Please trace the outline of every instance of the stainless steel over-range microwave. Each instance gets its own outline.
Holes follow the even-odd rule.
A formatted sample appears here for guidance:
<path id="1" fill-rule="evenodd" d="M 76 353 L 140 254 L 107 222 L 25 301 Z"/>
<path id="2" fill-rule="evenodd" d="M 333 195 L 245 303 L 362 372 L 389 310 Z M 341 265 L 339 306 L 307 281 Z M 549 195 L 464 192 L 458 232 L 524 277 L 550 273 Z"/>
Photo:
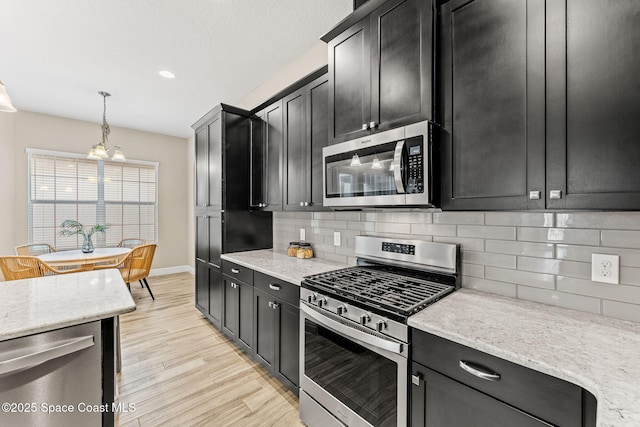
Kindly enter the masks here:
<path id="1" fill-rule="evenodd" d="M 324 206 L 333 207 L 402 206 L 433 206 L 431 186 L 431 170 L 434 124 L 428 121 L 413 124 L 330 146 L 323 148 L 324 195 L 323 200 Z"/>

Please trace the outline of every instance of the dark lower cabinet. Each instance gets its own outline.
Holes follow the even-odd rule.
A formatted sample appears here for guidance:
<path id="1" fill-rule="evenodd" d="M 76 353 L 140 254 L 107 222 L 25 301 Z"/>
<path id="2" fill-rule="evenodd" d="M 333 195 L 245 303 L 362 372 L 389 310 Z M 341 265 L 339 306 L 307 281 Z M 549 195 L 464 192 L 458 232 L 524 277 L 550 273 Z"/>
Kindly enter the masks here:
<path id="1" fill-rule="evenodd" d="M 293 305 L 286 302 L 283 302 L 278 305 L 276 312 L 276 339 L 277 347 L 276 351 L 277 359 L 277 363 L 275 367 L 275 375 L 279 380 L 287 385 L 297 393 L 299 381 L 299 307 Z"/>
<path id="2" fill-rule="evenodd" d="M 208 316 L 210 320 L 216 327 L 221 328 L 222 314 L 222 277 L 219 267 L 209 266 L 209 305 Z"/>
<path id="3" fill-rule="evenodd" d="M 253 301 L 254 297 L 253 292 L 253 284 L 244 283 L 226 275 L 223 275 L 223 303 L 222 332 L 231 340 L 235 342 L 238 347 L 246 353 L 251 354 L 253 350 Z"/>
<path id="4" fill-rule="evenodd" d="M 207 315 L 209 311 L 209 273 L 208 264 L 204 261 L 197 259 L 196 264 L 195 291 L 195 303 L 196 307 L 202 314 Z"/>
<path id="5" fill-rule="evenodd" d="M 424 332 L 412 329 L 412 361 L 410 386 L 411 426 L 463 427 L 472 426 L 483 427 L 506 426 L 530 427 L 537 426 L 590 427 L 595 426 L 595 397 L 576 385 L 508 361 Z"/>
<path id="6" fill-rule="evenodd" d="M 263 292 L 254 289 L 255 331 L 254 329 L 255 343 L 255 356 L 257 361 L 267 369 L 270 373 L 274 373 L 276 334 L 275 314 L 273 307 L 273 297 Z"/>

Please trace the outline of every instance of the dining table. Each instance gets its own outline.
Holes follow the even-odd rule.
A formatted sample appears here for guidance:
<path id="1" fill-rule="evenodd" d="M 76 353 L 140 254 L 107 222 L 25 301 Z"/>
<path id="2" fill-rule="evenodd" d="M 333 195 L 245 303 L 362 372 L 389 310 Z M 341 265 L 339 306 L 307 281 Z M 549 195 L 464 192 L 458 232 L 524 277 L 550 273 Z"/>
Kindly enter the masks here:
<path id="1" fill-rule="evenodd" d="M 86 253 L 79 249 L 71 250 L 66 250 L 43 254 L 36 256 L 41 260 L 54 267 L 80 266 L 84 270 L 91 271 L 98 264 L 110 262 L 115 262 L 128 254 L 131 250 L 130 248 L 118 247 L 109 247 L 107 248 L 95 248 L 91 253 Z"/>

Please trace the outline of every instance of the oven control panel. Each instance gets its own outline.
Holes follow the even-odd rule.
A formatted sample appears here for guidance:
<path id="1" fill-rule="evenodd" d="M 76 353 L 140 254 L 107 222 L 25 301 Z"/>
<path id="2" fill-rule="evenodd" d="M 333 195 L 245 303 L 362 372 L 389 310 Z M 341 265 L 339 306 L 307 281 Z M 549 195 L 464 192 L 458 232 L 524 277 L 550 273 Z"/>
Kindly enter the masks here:
<path id="1" fill-rule="evenodd" d="M 424 193 L 424 178 L 423 174 L 424 170 L 424 159 L 422 139 L 420 138 L 416 138 L 411 140 L 407 140 L 406 142 L 408 154 L 408 165 L 407 170 L 408 176 L 406 193 Z"/>
<path id="2" fill-rule="evenodd" d="M 409 244 L 403 244 L 390 242 L 386 242 L 382 241 L 382 251 L 387 252 L 403 254 L 410 255 L 415 255 L 415 245 Z"/>

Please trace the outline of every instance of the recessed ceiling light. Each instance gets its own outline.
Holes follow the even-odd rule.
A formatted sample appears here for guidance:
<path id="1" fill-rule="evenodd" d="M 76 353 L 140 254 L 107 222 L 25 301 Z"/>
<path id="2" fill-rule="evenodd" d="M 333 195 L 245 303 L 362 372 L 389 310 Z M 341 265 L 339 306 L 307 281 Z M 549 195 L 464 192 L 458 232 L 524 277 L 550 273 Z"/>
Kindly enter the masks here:
<path id="1" fill-rule="evenodd" d="M 158 74 L 163 77 L 168 79 L 172 79 L 175 78 L 175 74 L 167 70 L 161 70 L 163 71 L 159 71 Z"/>

